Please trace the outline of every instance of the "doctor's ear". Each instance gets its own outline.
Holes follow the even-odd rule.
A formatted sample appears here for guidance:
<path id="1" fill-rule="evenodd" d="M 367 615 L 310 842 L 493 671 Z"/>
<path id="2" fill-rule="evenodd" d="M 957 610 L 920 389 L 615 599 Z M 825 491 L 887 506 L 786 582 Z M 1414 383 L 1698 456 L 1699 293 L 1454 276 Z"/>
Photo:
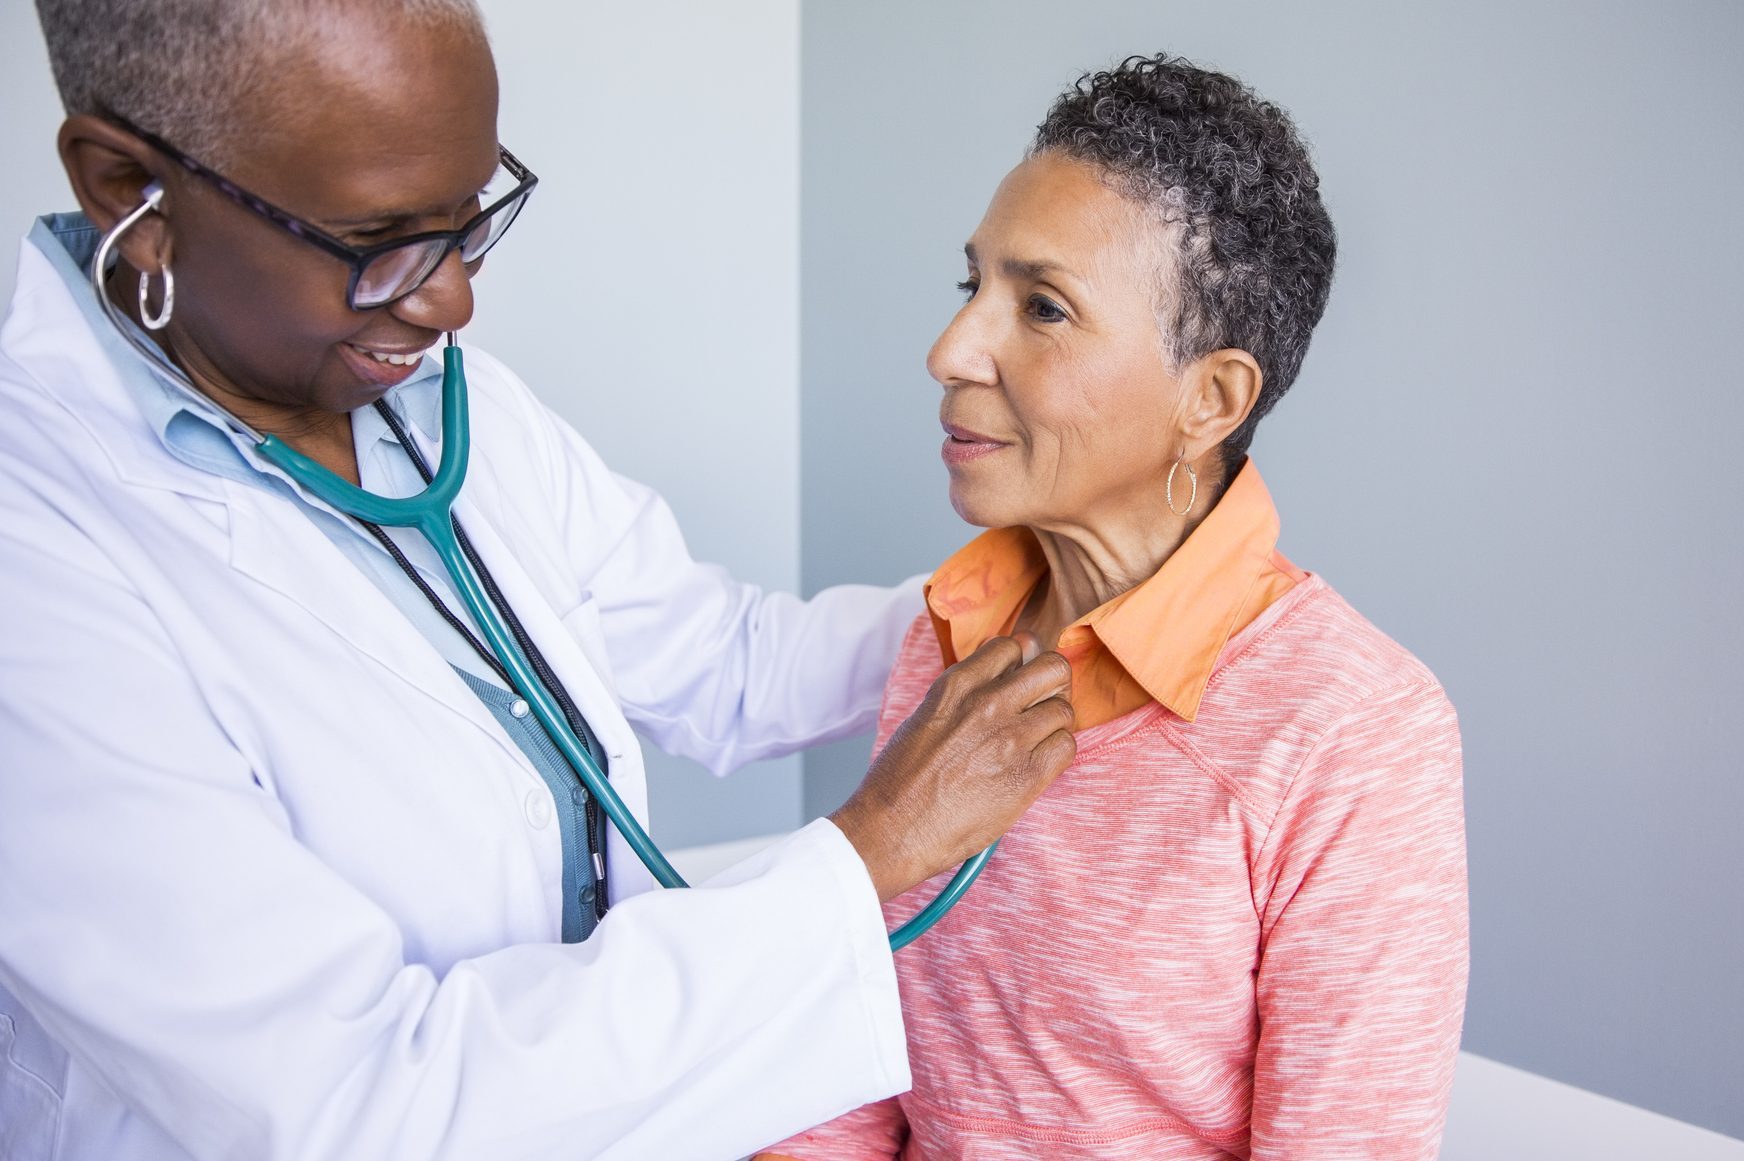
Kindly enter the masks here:
<path id="1" fill-rule="evenodd" d="M 106 234 L 117 221 L 139 207 L 151 182 L 162 180 L 169 165 L 146 144 L 119 127 L 92 115 L 76 114 L 68 117 L 60 129 L 57 144 L 64 168 L 81 209 L 99 231 Z M 159 213 L 147 215 L 118 243 L 124 261 L 135 270 L 155 274 L 169 257 L 169 235 L 161 207 Z"/>

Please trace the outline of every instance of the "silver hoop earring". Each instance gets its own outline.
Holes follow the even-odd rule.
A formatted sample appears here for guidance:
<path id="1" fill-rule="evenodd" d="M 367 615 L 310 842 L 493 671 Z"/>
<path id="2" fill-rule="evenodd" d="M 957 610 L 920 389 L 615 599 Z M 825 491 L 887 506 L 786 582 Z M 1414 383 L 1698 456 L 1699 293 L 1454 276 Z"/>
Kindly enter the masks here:
<path id="1" fill-rule="evenodd" d="M 161 310 L 155 315 L 151 312 L 149 304 L 149 275 L 142 272 L 140 276 L 138 294 L 140 320 L 147 330 L 160 331 L 170 322 L 174 307 L 174 279 L 170 266 L 166 263 L 162 266 L 163 296 Z"/>
<path id="2" fill-rule="evenodd" d="M 1178 459 L 1171 467 L 1167 478 L 1165 490 L 1167 503 L 1171 512 L 1178 517 L 1184 517 L 1192 511 L 1197 495 L 1197 476 L 1193 467 Z M 1177 470 L 1184 467 L 1191 483 L 1190 496 L 1184 509 L 1177 509 L 1173 496 L 1173 483 Z"/>

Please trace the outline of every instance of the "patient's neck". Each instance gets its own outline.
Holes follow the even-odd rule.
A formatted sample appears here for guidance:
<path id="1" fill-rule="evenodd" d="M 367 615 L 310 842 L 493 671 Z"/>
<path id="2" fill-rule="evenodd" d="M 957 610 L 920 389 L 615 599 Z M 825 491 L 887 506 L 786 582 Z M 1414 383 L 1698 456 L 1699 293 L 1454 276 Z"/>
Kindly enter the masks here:
<path id="1" fill-rule="evenodd" d="M 1186 518 L 1152 508 L 1142 512 L 1130 508 L 1107 519 L 1032 528 L 1049 568 L 1019 616 L 1016 628 L 1034 633 L 1044 649 L 1054 648 L 1062 631 L 1079 618 L 1153 576 L 1199 524 L 1216 500 L 1204 498 Z"/>

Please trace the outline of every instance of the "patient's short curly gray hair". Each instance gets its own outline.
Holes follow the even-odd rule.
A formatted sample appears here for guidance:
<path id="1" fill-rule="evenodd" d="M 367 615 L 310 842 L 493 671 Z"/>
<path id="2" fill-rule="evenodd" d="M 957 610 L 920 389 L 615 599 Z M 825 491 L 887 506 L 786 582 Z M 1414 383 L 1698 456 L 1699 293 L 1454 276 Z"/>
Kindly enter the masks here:
<path id="1" fill-rule="evenodd" d="M 1256 425 L 1293 383 L 1327 301 L 1335 262 L 1336 234 L 1319 195 L 1319 178 L 1289 116 L 1232 77 L 1200 68 L 1179 57 L 1130 57 L 1112 70 L 1087 74 L 1055 102 L 1034 138 L 1030 155 L 1056 154 L 1091 166 L 1121 192 L 1154 212 L 1172 243 L 1163 252 L 1173 257 L 1159 287 L 1159 315 L 1167 356 L 1176 369 L 1218 348 L 1241 348 L 1253 356 L 1264 374 L 1263 389 L 1248 419 L 1223 444 L 1224 466 L 1231 472 L 1246 453 Z"/>
<path id="2" fill-rule="evenodd" d="M 67 113 L 116 114 L 156 133 L 211 165 L 226 165 L 234 150 L 238 102 L 272 80 L 271 64 L 306 43 L 325 21 L 357 8 L 379 19 L 445 24 L 484 36 L 483 19 L 475 0 L 35 0 L 56 81 Z"/>

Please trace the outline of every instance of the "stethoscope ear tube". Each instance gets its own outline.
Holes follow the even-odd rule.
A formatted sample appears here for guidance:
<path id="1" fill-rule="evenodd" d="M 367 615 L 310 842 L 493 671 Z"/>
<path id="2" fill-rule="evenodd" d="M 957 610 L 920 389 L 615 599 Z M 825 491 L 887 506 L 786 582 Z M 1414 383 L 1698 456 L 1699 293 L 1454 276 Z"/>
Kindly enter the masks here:
<path id="1" fill-rule="evenodd" d="M 165 194 L 162 185 L 154 179 L 142 189 L 140 204 L 112 226 L 100 240 L 91 265 L 90 276 L 93 291 L 101 308 L 117 334 L 176 390 L 204 409 L 221 415 L 229 425 L 258 442 L 263 439 L 260 433 L 241 421 L 210 397 L 199 391 L 183 371 L 158 347 L 142 335 L 129 317 L 113 302 L 108 293 L 107 277 L 117 257 L 116 247 L 122 237 L 149 214 L 157 210 Z"/>

